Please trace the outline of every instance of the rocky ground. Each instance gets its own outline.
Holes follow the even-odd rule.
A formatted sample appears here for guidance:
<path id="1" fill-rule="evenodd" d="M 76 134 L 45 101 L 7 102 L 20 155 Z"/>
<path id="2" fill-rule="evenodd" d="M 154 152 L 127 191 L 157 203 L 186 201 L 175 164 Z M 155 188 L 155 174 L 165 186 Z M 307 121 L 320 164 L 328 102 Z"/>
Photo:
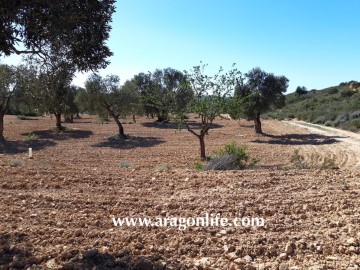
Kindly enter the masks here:
<path id="1" fill-rule="evenodd" d="M 178 131 L 174 125 L 154 123 L 152 119 L 140 118 L 135 125 L 125 119 L 125 131 L 131 138 L 125 141 L 106 139 L 117 130 L 114 123 L 99 124 L 94 117 L 84 116 L 71 124 L 65 124 L 69 129 L 59 134 L 53 131 L 54 119 L 21 120 L 7 115 L 5 129 L 6 144 L 0 147 L 0 269 L 222 269 L 360 269 L 360 172 L 357 166 L 359 158 L 355 137 L 353 147 L 333 134 L 323 133 L 278 121 L 263 121 L 264 135 L 254 135 L 252 122 L 218 119 L 206 139 L 209 156 L 222 145 L 231 141 L 246 145 L 251 156 L 261 160 L 255 167 L 240 171 L 197 171 L 193 164 L 199 160 L 198 140 L 186 130 Z M 175 227 L 115 227 L 112 217 L 198 217 L 208 213 L 225 217 L 264 217 L 265 227 L 190 227 L 182 231 Z M 319 162 L 326 157 L 334 159 L 340 169 L 324 169 L 316 165 L 309 169 L 294 169 L 289 161 L 295 149 L 299 149 L 308 164 Z M 34 159 L 27 159 L 28 147 L 33 147 Z M 29 140 L 28 132 L 32 132 L 37 135 Z"/>

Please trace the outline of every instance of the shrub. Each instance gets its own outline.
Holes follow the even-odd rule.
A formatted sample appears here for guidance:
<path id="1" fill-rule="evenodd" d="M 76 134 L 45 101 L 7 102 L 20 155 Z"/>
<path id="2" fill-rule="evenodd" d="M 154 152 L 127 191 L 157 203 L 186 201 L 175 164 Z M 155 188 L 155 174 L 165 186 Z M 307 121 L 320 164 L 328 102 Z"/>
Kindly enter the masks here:
<path id="1" fill-rule="evenodd" d="M 205 168 L 205 170 L 228 170 L 243 169 L 247 167 L 255 165 L 259 161 L 256 159 L 250 158 L 248 154 L 245 146 L 238 146 L 234 141 L 225 145 L 217 151 L 215 153 L 216 157 L 210 160 L 208 164 Z"/>
<path id="2" fill-rule="evenodd" d="M 349 114 L 350 119 L 359 118 L 360 118 L 360 111 L 355 111 Z"/>
<path id="3" fill-rule="evenodd" d="M 249 159 L 249 155 L 247 154 L 246 147 L 244 146 L 237 146 L 235 142 L 233 141 L 225 145 L 216 152 L 215 153 L 217 156 L 232 155 L 236 157 L 236 160 L 239 165 L 239 167 L 244 167 L 246 163 Z"/>
<path id="4" fill-rule="evenodd" d="M 334 122 L 329 120 L 325 122 L 325 126 L 329 126 L 333 127 L 334 126 Z"/>
<path id="5" fill-rule="evenodd" d="M 197 170 L 204 170 L 205 168 L 205 167 L 202 163 L 198 162 L 195 162 L 194 164 L 194 168 Z"/>
<path id="6" fill-rule="evenodd" d="M 311 123 L 318 124 L 324 124 L 326 120 L 327 119 L 323 116 L 319 116 Z"/>
<path id="7" fill-rule="evenodd" d="M 349 115 L 346 113 L 342 113 L 338 115 L 334 121 L 335 126 L 341 125 L 342 124 L 348 121 L 349 119 Z"/>
<path id="8" fill-rule="evenodd" d="M 320 165 L 320 169 L 339 169 L 339 168 L 335 161 L 335 158 L 325 157 L 321 164 Z"/>
<path id="9" fill-rule="evenodd" d="M 25 140 L 28 141 L 33 141 L 38 139 L 38 136 L 34 133 L 31 132 L 27 134 Z"/>
<path id="10" fill-rule="evenodd" d="M 22 162 L 20 160 L 14 159 L 16 160 L 12 160 L 10 163 L 10 167 L 17 167 L 22 165 Z"/>
<path id="11" fill-rule="evenodd" d="M 290 162 L 292 163 L 294 168 L 297 169 L 307 169 L 309 168 L 308 164 L 306 164 L 304 156 L 300 154 L 298 149 L 295 149 L 293 154 L 292 154 L 290 158 Z"/>
<path id="12" fill-rule="evenodd" d="M 241 168 L 245 167 L 244 166 L 240 167 L 236 156 L 232 154 L 233 155 L 228 154 L 224 154 L 224 155 L 217 157 L 211 160 L 205 168 L 205 170 L 235 170 Z"/>
<path id="13" fill-rule="evenodd" d="M 355 132 L 359 130 L 360 130 L 360 118 L 356 118 L 354 119 L 353 119 L 343 125 L 343 128 L 350 131 Z"/>
<path id="14" fill-rule="evenodd" d="M 335 94 L 339 92 L 339 89 L 337 88 L 332 88 L 329 90 L 329 94 Z"/>
<path id="15" fill-rule="evenodd" d="M 355 91 L 353 91 L 349 89 L 345 89 L 341 91 L 340 94 L 341 97 L 350 97 L 355 94 Z"/>
<path id="16" fill-rule="evenodd" d="M 127 161 L 121 161 L 119 164 L 120 168 L 128 168 L 132 167 L 132 163 L 131 163 Z"/>
<path id="17" fill-rule="evenodd" d="M 293 166 L 292 168 L 297 169 L 337 169 L 339 168 L 335 160 L 337 158 L 325 157 L 323 160 L 320 155 L 316 153 L 312 153 L 309 160 L 307 161 L 306 161 L 304 156 L 300 154 L 298 149 L 296 149 L 290 158 L 290 162 L 294 165 Z"/>

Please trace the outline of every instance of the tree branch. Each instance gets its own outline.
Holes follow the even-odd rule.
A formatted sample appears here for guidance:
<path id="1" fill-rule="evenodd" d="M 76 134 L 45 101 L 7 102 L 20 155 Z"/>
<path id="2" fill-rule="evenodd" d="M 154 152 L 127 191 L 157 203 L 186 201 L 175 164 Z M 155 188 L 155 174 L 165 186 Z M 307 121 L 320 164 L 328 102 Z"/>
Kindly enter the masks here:
<path id="1" fill-rule="evenodd" d="M 191 129 L 190 128 L 187 122 L 185 120 L 185 124 L 188 131 L 197 137 L 200 138 L 200 135 L 196 133 L 196 132 Z"/>
<path id="2" fill-rule="evenodd" d="M 18 55 L 23 54 L 40 54 L 42 53 L 41 50 L 20 50 L 16 49 L 14 45 L 10 44 L 12 45 L 10 45 L 12 50 Z"/>

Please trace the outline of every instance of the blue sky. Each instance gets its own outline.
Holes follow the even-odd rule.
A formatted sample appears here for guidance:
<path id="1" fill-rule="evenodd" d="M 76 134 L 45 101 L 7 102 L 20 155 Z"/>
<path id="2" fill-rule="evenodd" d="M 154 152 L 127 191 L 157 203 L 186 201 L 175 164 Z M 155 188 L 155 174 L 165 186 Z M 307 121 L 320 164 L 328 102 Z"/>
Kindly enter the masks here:
<path id="1" fill-rule="evenodd" d="M 111 74 L 119 75 L 122 82 L 140 72 L 152 71 L 157 68 L 171 67 L 180 70 L 188 70 L 202 61 L 209 64 L 209 74 L 216 72 L 221 65 L 226 69 L 236 62 L 238 69 L 244 73 L 256 66 L 277 75 L 284 75 L 290 80 L 288 92 L 293 92 L 298 85 L 305 86 L 309 89 L 320 89 L 338 84 L 343 81 L 360 80 L 360 54 L 359 50 L 360 40 L 359 0 L 211 0 L 117 0 L 117 10 L 113 17 L 112 29 L 108 43 L 114 54 L 107 69 L 99 71 L 101 75 Z M 80 86 L 87 78 L 88 74 L 78 74 L 74 82 Z M 13 57 L 0 60 L 6 63 L 17 64 L 20 58 Z"/>

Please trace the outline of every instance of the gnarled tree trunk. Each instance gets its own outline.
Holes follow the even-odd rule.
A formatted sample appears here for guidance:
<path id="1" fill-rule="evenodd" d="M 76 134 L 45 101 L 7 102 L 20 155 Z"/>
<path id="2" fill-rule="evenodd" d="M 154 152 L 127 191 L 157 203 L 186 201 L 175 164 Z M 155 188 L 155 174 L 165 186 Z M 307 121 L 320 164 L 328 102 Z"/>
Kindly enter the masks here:
<path id="1" fill-rule="evenodd" d="M 204 137 L 205 137 L 205 133 L 201 132 L 202 133 L 204 134 L 200 134 L 198 138 L 199 138 L 200 146 L 200 155 L 202 160 L 205 160 L 206 158 L 205 146 L 205 142 Z"/>
<path id="2" fill-rule="evenodd" d="M 4 111 L 0 111 L 0 142 L 3 141 L 4 141 L 4 135 L 3 137 L 4 127 L 4 117 L 5 113 Z"/>
<path id="3" fill-rule="evenodd" d="M 112 116 L 118 127 L 119 131 L 119 136 L 121 137 L 125 137 L 124 130 L 124 129 L 120 121 L 116 115 L 112 115 Z"/>
<path id="4" fill-rule="evenodd" d="M 57 130 L 61 131 L 63 129 L 61 123 L 61 113 L 54 113 L 56 120 L 56 124 Z"/>
<path id="5" fill-rule="evenodd" d="M 260 116 L 260 114 L 257 114 L 254 120 L 255 127 L 255 131 L 257 134 L 261 134 L 263 133 L 262 130 Z"/>

